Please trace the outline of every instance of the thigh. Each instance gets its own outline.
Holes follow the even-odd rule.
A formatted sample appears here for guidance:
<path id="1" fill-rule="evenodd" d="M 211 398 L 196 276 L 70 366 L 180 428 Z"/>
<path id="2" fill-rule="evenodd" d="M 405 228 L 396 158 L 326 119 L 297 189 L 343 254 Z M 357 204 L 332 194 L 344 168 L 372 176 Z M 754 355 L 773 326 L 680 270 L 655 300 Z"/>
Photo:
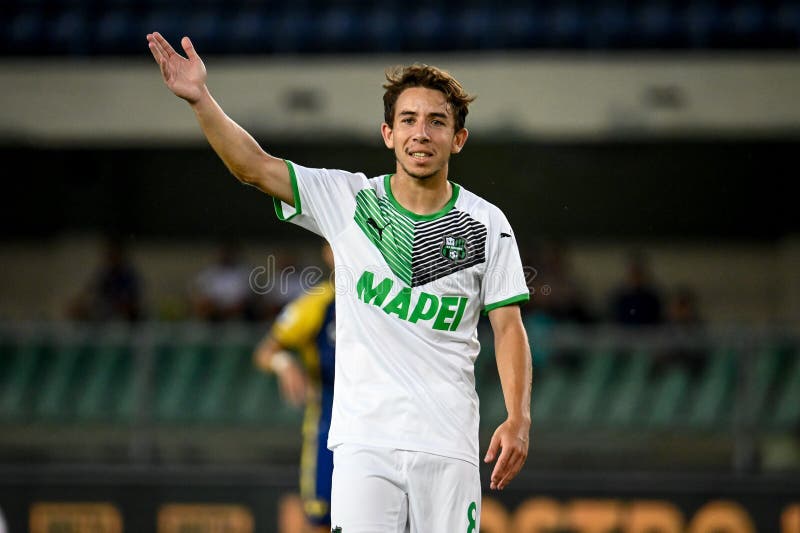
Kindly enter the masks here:
<path id="1" fill-rule="evenodd" d="M 342 533 L 402 533 L 406 528 L 408 506 L 406 493 L 398 476 L 396 451 L 376 448 L 363 448 L 350 445 L 340 445 L 334 449 L 334 464 L 332 480 L 331 507 L 331 525 L 334 531 L 340 526 Z"/>
<path id="2" fill-rule="evenodd" d="M 478 466 L 462 460 L 418 452 L 410 452 L 416 455 L 408 474 L 408 482 L 410 529 L 411 533 L 428 533 L 432 531 L 478 533 L 480 522 L 481 490 Z"/>

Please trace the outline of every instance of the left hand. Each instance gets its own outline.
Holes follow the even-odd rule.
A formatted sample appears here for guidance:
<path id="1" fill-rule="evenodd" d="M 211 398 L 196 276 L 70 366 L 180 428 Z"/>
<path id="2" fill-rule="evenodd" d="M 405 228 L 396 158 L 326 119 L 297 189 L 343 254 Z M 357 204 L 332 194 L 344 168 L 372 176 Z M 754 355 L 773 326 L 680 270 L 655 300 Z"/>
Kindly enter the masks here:
<path id="1" fill-rule="evenodd" d="M 485 463 L 492 463 L 497 457 L 497 461 L 491 475 L 490 486 L 491 490 L 503 490 L 521 469 L 525 462 L 528 454 L 529 442 L 530 422 L 523 419 L 513 419 L 509 418 L 498 427 L 492 436 L 488 450 L 484 459 Z"/>

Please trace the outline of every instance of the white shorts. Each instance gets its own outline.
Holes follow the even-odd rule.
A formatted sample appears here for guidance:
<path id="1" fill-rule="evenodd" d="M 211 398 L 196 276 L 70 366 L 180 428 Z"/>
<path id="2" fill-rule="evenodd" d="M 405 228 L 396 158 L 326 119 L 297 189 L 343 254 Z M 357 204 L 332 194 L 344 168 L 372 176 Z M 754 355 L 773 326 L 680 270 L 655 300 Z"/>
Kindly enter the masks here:
<path id="1" fill-rule="evenodd" d="M 481 487 L 478 467 L 466 461 L 422 452 L 342 444 L 334 448 L 334 463 L 331 502 L 331 524 L 334 532 L 338 526 L 342 533 L 410 533 L 457 532 L 478 533 L 481 501 Z"/>

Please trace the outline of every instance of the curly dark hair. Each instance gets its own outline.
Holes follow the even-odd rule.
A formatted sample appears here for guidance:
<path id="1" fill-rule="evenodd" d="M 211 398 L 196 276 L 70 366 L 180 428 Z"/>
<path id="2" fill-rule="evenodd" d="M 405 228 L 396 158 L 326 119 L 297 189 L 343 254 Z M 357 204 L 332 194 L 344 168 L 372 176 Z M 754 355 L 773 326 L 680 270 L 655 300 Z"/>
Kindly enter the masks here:
<path id="1" fill-rule="evenodd" d="M 436 67 L 424 64 L 415 64 L 407 66 L 399 66 L 388 69 L 385 74 L 388 82 L 382 86 L 386 89 L 383 97 L 384 105 L 384 119 L 387 124 L 393 125 L 396 103 L 399 96 L 405 89 L 413 87 L 422 87 L 440 91 L 444 94 L 455 118 L 455 131 L 457 132 L 464 128 L 469 105 L 476 97 L 466 93 L 459 81 L 447 72 Z"/>

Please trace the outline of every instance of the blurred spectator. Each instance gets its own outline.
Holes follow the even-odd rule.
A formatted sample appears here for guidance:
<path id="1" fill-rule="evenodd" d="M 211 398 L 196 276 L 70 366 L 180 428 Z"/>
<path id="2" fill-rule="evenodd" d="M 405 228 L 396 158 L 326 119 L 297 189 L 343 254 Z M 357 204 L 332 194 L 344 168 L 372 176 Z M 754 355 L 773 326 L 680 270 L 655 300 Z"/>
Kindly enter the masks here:
<path id="1" fill-rule="evenodd" d="M 611 300 L 611 309 L 613 321 L 622 325 L 633 326 L 656 325 L 661 323 L 663 318 L 662 299 L 660 292 L 651 279 L 651 274 L 645 256 L 640 253 L 635 253 L 630 256 L 627 266 L 624 280 L 620 286 L 613 292 Z"/>
<path id="2" fill-rule="evenodd" d="M 699 311 L 698 306 L 697 296 L 694 290 L 688 286 L 679 286 L 672 294 L 668 303 L 667 312 L 667 319 L 669 324 L 673 326 L 688 327 L 692 327 L 699 326 L 702 322 Z"/>
<path id="3" fill-rule="evenodd" d="M 291 249 L 274 249 L 268 257 L 264 279 L 258 279 L 261 296 L 259 303 L 259 319 L 270 322 L 275 319 L 283 308 L 302 294 L 308 287 L 302 284 L 307 281 L 304 277 L 305 267 L 296 251 Z M 323 261 L 319 260 L 310 265 L 319 269 Z"/>
<path id="4" fill-rule="evenodd" d="M 529 287 L 532 291 L 531 299 L 523 308 L 523 320 L 529 335 L 535 366 L 541 367 L 551 358 L 561 359 L 566 356 L 562 353 L 553 354 L 548 345 L 549 335 L 552 329 L 564 324 L 587 324 L 593 321 L 585 302 L 583 289 L 574 277 L 565 253 L 564 245 L 560 243 L 546 243 L 529 255 L 524 260 Z"/>
<path id="5" fill-rule="evenodd" d="M 192 308 L 195 317 L 205 320 L 214 322 L 232 320 L 248 320 L 253 319 L 253 293 L 249 283 L 250 269 L 241 261 L 239 248 L 237 244 L 229 241 L 220 245 L 216 262 L 201 270 L 194 279 L 191 289 Z"/>
<path id="6" fill-rule="evenodd" d="M 593 318 L 587 309 L 583 288 L 575 278 L 565 252 L 565 245 L 555 242 L 544 244 L 534 258 L 532 265 L 536 270 L 536 276 L 533 281 L 535 290 L 531 299 L 533 303 L 531 310 L 546 314 L 556 322 L 584 324 L 592 322 Z"/>
<path id="7" fill-rule="evenodd" d="M 87 284 L 68 305 L 67 314 L 70 318 L 78 320 L 93 320 L 98 321 L 113 320 L 136 321 L 142 317 L 141 300 L 141 283 L 139 275 L 127 256 L 122 241 L 116 237 L 108 237 L 105 242 L 100 265 Z"/>
<path id="8" fill-rule="evenodd" d="M 668 300 L 665 325 L 669 328 L 669 347 L 657 355 L 655 371 L 659 372 L 663 371 L 665 367 L 678 365 L 682 366 L 695 376 L 699 375 L 703 370 L 707 362 L 707 353 L 702 335 L 703 331 L 703 323 L 698 306 L 698 300 L 694 289 L 688 286 L 682 285 L 672 291 Z"/>

